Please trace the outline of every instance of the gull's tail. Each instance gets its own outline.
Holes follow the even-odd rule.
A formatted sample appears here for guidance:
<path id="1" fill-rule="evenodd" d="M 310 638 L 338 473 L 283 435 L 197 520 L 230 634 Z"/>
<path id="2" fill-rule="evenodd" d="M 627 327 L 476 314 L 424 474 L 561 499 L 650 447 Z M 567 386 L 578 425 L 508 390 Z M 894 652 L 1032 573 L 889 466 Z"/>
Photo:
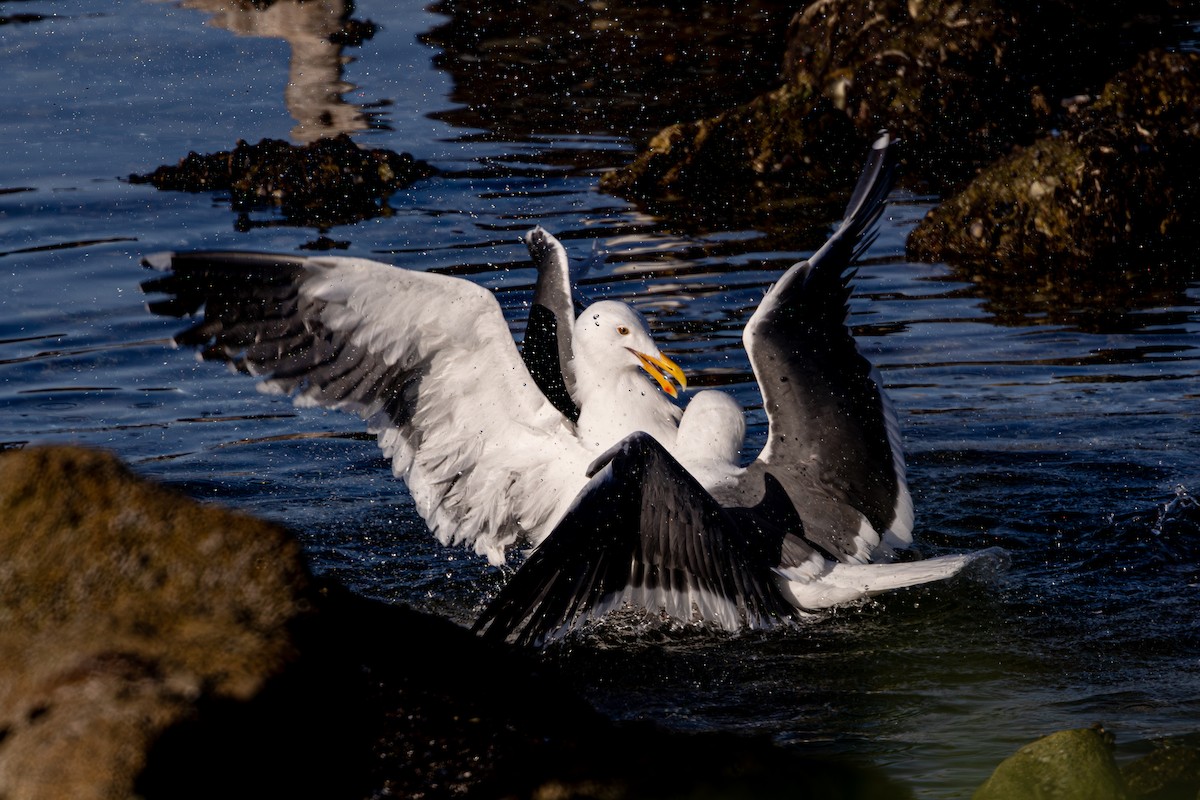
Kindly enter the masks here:
<path id="1" fill-rule="evenodd" d="M 1009 557 L 1002 548 L 995 547 L 975 552 L 950 555 L 902 563 L 864 564 L 849 564 L 826 562 L 824 570 L 815 574 L 807 566 L 776 570 L 782 578 L 785 591 L 799 608 L 813 610 L 826 608 L 894 590 L 952 578 L 968 571 L 973 575 L 987 576 L 1004 570 L 1009 565 Z"/>

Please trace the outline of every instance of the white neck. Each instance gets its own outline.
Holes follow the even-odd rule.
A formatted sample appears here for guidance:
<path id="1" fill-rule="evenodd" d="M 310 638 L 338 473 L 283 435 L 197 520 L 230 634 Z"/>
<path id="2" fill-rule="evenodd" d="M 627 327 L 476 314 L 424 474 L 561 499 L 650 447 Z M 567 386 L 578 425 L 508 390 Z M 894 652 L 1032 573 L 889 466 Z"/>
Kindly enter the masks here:
<path id="1" fill-rule="evenodd" d="M 611 447 L 630 434 L 640 431 L 648 433 L 669 450 L 674 447 L 680 410 L 657 386 L 650 382 L 637 367 L 599 375 L 577 360 L 576 365 L 576 390 L 580 411 L 577 429 L 586 446 L 599 453 Z"/>

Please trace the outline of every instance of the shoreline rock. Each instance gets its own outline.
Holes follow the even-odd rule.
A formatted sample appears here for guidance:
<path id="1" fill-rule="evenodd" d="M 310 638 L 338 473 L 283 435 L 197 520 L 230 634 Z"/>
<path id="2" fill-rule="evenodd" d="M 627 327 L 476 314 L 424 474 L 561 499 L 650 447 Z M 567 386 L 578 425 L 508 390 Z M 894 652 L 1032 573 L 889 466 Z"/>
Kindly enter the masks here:
<path id="1" fill-rule="evenodd" d="M 324 798 L 407 797 L 706 797 L 711 791 L 778 799 L 811 789 L 831 798 L 908 798 L 912 795 L 875 769 L 780 748 L 765 738 L 668 732 L 650 723 L 615 723 L 605 718 L 522 652 L 488 643 L 451 622 L 360 597 L 310 574 L 295 538 L 276 525 L 194 501 L 135 475 L 111 455 L 73 447 L 32 447 L 0 454 L 0 795 L 8 800 L 299 796 Z"/>

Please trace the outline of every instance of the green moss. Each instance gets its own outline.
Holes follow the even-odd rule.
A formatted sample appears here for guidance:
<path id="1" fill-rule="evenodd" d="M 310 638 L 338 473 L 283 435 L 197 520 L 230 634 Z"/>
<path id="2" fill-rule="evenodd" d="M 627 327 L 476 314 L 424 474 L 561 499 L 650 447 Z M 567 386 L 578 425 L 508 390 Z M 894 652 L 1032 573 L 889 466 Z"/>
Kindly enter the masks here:
<path id="1" fill-rule="evenodd" d="M 1113 758 L 1111 737 L 1101 730 L 1092 728 L 1056 732 L 1023 747 L 999 765 L 992 775 L 972 796 L 972 800 L 1125 800 L 1126 796 L 1121 778 Z"/>

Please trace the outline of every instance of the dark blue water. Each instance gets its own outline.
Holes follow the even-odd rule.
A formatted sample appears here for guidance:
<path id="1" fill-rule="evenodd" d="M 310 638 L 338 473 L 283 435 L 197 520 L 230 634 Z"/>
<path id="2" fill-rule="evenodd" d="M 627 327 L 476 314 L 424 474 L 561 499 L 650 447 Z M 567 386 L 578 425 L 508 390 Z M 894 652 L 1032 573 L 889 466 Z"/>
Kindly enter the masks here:
<path id="1" fill-rule="evenodd" d="M 316 566 L 362 593 L 469 623 L 502 577 L 468 553 L 438 547 L 358 420 L 257 394 L 251 382 L 167 345 L 178 324 L 145 313 L 140 257 L 164 249 L 219 247 L 294 252 L 323 233 L 361 254 L 412 268 L 455 272 L 496 289 L 517 330 L 533 278 L 519 234 L 536 223 L 561 236 L 573 258 L 591 266 L 582 293 L 635 303 L 698 386 L 725 385 L 752 409 L 751 438 L 761 444 L 763 418 L 738 336 L 770 280 L 818 244 L 836 213 L 782 207 L 758 217 L 660 207 L 661 216 L 597 191 L 598 174 L 629 159 L 632 137 L 750 96 L 771 79 L 763 63 L 728 66 L 744 44 L 734 35 L 695 36 L 643 18 L 527 20 L 466 47 L 454 37 L 474 21 L 431 14 L 418 4 L 358 3 L 354 16 L 381 26 L 364 44 L 339 51 L 320 43 L 334 4 L 276 5 L 274 18 L 223 9 L 219 3 L 116 2 L 105 4 L 28 0 L 0 7 L 29 21 L 0 26 L 0 133 L 0 445 L 76 441 L 113 450 L 145 474 L 207 499 L 280 520 L 300 532 Z M 1159 738 L 1200 730 L 1200 513 L 1190 493 L 1200 493 L 1200 269 L 1183 262 L 1130 290 L 1128 280 L 1097 286 L 1018 271 L 1001 283 L 978 283 L 946 266 L 907 263 L 903 237 L 936 199 L 900 190 L 858 279 L 851 314 L 863 348 L 880 368 L 904 425 L 921 547 L 929 554 L 1004 545 L 1014 561 L 1003 576 L 898 594 L 815 618 L 803 630 L 729 637 L 599 630 L 543 657 L 614 718 L 653 718 L 680 729 L 766 732 L 791 747 L 861 755 L 911 785 L 921 797 L 963 797 L 1013 748 L 1048 731 L 1103 722 L 1130 756 Z M 368 146 L 412 152 L 445 172 L 391 198 L 392 215 L 325 231 L 288 227 L 271 210 L 255 211 L 246 233 L 221 195 L 170 194 L 123 180 L 128 174 L 266 137 L 306 141 L 327 120 Z M 730 31 L 787 18 L 784 11 L 748 4 Z M 629 19 L 644 27 L 621 40 L 626 67 L 603 61 Z M 289 92 L 289 68 L 305 85 Z"/>

